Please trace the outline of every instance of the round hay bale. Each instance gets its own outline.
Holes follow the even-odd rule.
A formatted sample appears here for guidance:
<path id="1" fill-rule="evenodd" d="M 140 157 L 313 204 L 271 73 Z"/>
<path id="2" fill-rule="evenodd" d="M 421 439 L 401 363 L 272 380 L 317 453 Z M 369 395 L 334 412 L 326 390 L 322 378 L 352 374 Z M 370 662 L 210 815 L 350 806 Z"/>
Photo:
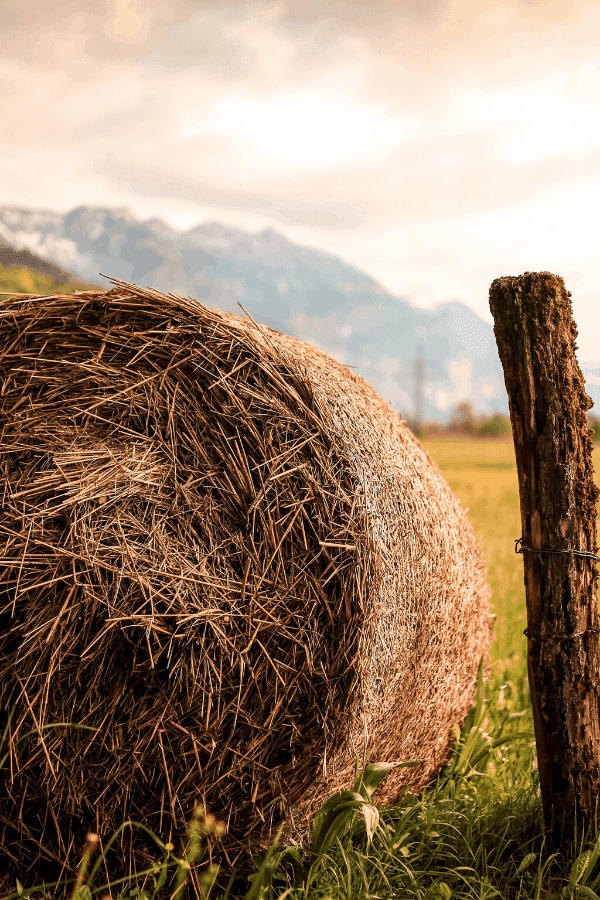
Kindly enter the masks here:
<path id="1" fill-rule="evenodd" d="M 364 380 L 314 347 L 191 300 L 115 281 L 113 290 L 4 300 L 0 303 L 1 522 L 0 711 L 15 711 L 8 729 L 10 751 L 0 802 L 0 840 L 8 859 L 75 864 L 87 829 L 107 834 L 131 816 L 167 840 L 183 833 L 198 800 L 227 825 L 226 847 L 247 846 L 297 804 L 308 815 L 320 797 L 352 782 L 355 756 L 372 761 L 423 761 L 416 769 L 394 769 L 377 794 L 385 802 L 429 781 L 447 759 L 452 745 L 452 726 L 463 721 L 474 696 L 478 664 L 490 643 L 489 590 L 475 536 L 463 510 L 432 460 L 397 415 Z M 119 854 L 129 854 L 129 832 L 123 831 Z"/>

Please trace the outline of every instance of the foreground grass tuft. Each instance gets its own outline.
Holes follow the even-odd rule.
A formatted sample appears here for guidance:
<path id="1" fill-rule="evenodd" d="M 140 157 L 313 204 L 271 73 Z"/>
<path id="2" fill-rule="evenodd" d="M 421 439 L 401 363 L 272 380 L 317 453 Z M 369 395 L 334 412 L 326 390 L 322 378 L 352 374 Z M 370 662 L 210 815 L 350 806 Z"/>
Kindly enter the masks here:
<path id="1" fill-rule="evenodd" d="M 304 852 L 275 842 L 265 855 L 254 860 L 254 872 L 241 881 L 233 875 L 227 888 L 216 891 L 217 869 L 208 867 L 192 880 L 193 863 L 202 857 L 207 833 L 218 831 L 218 824 L 199 808 L 191 825 L 186 848 L 178 853 L 154 836 L 158 850 L 155 864 L 135 878 L 125 877 L 109 884 L 101 879 L 101 863 L 117 834 L 106 845 L 103 854 L 92 860 L 92 847 L 78 881 L 69 887 L 72 899 L 151 900 L 194 898 L 213 900 L 387 900 L 410 897 L 416 900 L 450 900 L 456 898 L 523 900 L 546 898 L 600 898 L 600 841 L 597 834 L 552 854 L 547 846 L 542 817 L 530 712 L 523 684 L 501 683 L 494 675 L 485 687 L 481 678 L 478 694 L 447 768 L 419 797 L 408 792 L 398 804 L 378 811 L 371 798 L 390 768 L 381 763 L 357 772 L 354 789 L 331 797 L 314 818 L 312 848 Z M 42 885 L 26 888 L 19 885 L 5 899 L 66 897 L 66 884 L 59 886 Z"/>

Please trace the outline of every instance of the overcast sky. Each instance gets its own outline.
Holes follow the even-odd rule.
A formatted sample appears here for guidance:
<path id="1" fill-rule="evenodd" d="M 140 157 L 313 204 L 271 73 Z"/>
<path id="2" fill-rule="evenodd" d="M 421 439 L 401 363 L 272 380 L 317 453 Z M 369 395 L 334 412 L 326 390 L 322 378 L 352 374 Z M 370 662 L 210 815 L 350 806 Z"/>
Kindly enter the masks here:
<path id="1" fill-rule="evenodd" d="M 137 217 L 157 216 L 179 229 L 210 219 L 258 231 L 272 226 L 293 241 L 332 252 L 376 277 L 384 287 L 420 306 L 460 299 L 489 321 L 488 288 L 495 277 L 545 270 L 561 275 L 572 294 L 582 360 L 600 360 L 598 241 L 600 229 L 600 2 L 581 0 L 266 0 L 91 0 L 87 2 L 1 0 L 0 15 L 3 48 L 0 60 L 0 203 L 65 211 L 79 204 L 127 207 Z"/>

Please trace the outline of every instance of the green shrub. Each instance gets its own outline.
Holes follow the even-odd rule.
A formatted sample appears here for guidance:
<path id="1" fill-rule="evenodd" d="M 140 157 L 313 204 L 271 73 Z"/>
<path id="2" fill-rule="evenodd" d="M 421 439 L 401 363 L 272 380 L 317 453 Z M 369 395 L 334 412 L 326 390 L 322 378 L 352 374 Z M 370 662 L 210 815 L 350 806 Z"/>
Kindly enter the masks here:
<path id="1" fill-rule="evenodd" d="M 588 423 L 589 427 L 593 430 L 593 442 L 600 442 L 600 419 L 596 416 L 588 414 Z"/>
<path id="2" fill-rule="evenodd" d="M 507 416 L 497 414 L 492 417 L 481 424 L 478 430 L 481 435 L 498 436 L 511 435 L 512 433 L 510 418 Z"/>

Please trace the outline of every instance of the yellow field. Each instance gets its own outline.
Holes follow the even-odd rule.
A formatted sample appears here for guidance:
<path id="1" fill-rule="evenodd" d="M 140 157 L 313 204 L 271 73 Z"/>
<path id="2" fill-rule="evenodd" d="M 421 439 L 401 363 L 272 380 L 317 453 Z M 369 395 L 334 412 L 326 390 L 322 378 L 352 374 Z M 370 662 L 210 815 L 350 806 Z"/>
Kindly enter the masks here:
<path id="1" fill-rule="evenodd" d="M 48 295 L 58 291 L 62 293 L 71 293 L 79 289 L 90 289 L 83 284 L 79 285 L 58 285 L 48 277 L 38 273 L 32 272 L 25 268 L 11 268 L 0 266 L 0 292 L 31 293 L 43 295 Z"/>
<path id="2" fill-rule="evenodd" d="M 497 616 L 495 627 L 495 638 L 492 648 L 492 661 L 506 661 L 505 667 L 500 662 L 498 667 L 525 672 L 526 641 L 523 632 L 527 624 L 523 578 L 523 556 L 515 554 L 515 540 L 521 536 L 521 531 L 517 476 L 513 446 L 511 440 L 499 439 L 476 440 L 435 438 L 422 441 L 425 447 L 441 468 L 445 477 L 467 511 L 481 545 L 492 590 L 492 610 Z M 594 450 L 596 478 L 599 485 L 600 451 L 600 446 Z"/>

